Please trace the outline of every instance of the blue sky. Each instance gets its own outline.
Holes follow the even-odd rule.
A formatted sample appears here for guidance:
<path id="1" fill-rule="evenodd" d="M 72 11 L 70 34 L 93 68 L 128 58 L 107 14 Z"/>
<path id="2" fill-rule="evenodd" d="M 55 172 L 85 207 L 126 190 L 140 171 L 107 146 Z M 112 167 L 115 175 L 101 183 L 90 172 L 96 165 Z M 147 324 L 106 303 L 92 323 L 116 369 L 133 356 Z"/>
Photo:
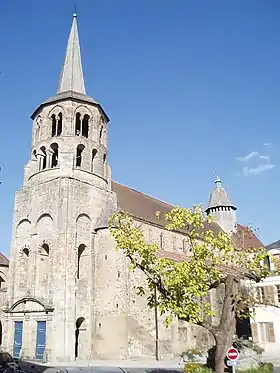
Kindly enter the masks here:
<path id="1" fill-rule="evenodd" d="M 169 202 L 187 207 L 197 203 L 207 204 L 217 171 L 238 210 L 238 221 L 243 224 L 249 224 L 259 231 L 260 238 L 267 244 L 280 238 L 279 227 L 280 200 L 279 196 L 280 114 L 280 2 L 271 0 L 167 0 L 76 0 L 81 47 L 87 94 L 101 102 L 111 120 L 109 131 L 109 156 L 114 180 Z M 31 113 L 42 101 L 55 94 L 72 19 L 73 7 L 71 1 L 2 0 L 0 31 L 0 91 L 1 135 L 0 162 L 2 166 L 0 223 L 1 245 L 0 250 L 9 256 L 14 192 L 22 186 L 24 164 L 28 161 L 31 141 Z"/>

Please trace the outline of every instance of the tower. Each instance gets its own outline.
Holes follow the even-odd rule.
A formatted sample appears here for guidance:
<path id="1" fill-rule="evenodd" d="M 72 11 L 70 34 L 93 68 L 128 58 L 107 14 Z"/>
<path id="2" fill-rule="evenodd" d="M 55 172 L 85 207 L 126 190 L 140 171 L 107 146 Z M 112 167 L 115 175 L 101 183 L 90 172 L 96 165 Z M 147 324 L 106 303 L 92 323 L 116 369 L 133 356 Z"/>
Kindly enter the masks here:
<path id="1" fill-rule="evenodd" d="M 81 57 L 76 14 L 74 14 L 66 51 L 65 59 L 60 78 L 57 94 L 41 104 L 33 113 L 32 142 L 29 161 L 25 167 L 23 188 L 16 193 L 15 198 L 8 294 L 4 329 L 6 348 L 16 357 L 22 356 L 32 358 L 56 361 L 71 361 L 78 357 L 88 358 L 93 350 L 91 341 L 96 332 L 96 317 L 100 312 L 98 304 L 102 303 L 102 294 L 96 298 L 98 279 L 98 268 L 102 268 L 97 247 L 105 246 L 104 237 L 108 239 L 108 216 L 117 209 L 117 196 L 111 189 L 111 173 L 108 161 L 107 133 L 109 119 L 101 105 L 86 94 Z"/>
<path id="2" fill-rule="evenodd" d="M 236 227 L 236 208 L 231 202 L 227 192 L 222 186 L 221 180 L 217 177 L 215 182 L 215 186 L 211 194 L 208 206 L 206 210 L 207 215 L 211 215 L 215 218 L 215 222 L 218 223 L 223 230 L 228 233 L 235 231 Z"/>

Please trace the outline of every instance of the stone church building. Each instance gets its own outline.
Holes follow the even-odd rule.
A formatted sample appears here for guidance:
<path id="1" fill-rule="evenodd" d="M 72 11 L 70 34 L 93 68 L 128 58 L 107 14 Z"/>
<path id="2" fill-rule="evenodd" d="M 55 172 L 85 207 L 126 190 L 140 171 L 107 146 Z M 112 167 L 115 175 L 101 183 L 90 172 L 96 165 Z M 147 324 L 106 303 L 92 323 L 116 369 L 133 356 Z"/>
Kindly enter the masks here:
<path id="1" fill-rule="evenodd" d="M 208 335 L 198 327 L 191 327 L 180 321 L 174 322 L 170 328 L 165 329 L 160 316 L 156 329 L 155 310 L 148 309 L 145 298 L 135 295 L 134 286 L 146 281 L 142 273 L 128 271 L 128 260 L 120 252 L 115 252 L 115 245 L 108 228 L 108 219 L 112 213 L 120 209 L 129 213 L 143 224 L 143 230 L 148 240 L 159 245 L 163 254 L 175 260 L 182 260 L 187 250 L 184 234 L 164 231 L 163 222 L 155 218 L 155 211 L 168 212 L 172 206 L 132 189 L 112 181 L 108 157 L 107 136 L 109 119 L 103 107 L 86 93 L 82 67 L 76 15 L 74 16 L 57 94 L 39 105 L 32 115 L 33 125 L 30 159 L 25 167 L 23 187 L 15 194 L 14 216 L 8 280 L 5 276 L 5 292 L 0 290 L 2 347 L 17 357 L 53 361 L 69 362 L 74 360 L 151 358 L 155 356 L 155 330 L 159 329 L 159 358 L 171 358 L 196 345 L 207 347 L 209 343 Z M 211 196 L 207 212 L 215 215 L 217 223 L 212 225 L 212 229 L 232 231 L 236 223 L 236 209 L 218 179 Z M 244 240 L 245 247 L 262 245 L 255 236 Z"/>

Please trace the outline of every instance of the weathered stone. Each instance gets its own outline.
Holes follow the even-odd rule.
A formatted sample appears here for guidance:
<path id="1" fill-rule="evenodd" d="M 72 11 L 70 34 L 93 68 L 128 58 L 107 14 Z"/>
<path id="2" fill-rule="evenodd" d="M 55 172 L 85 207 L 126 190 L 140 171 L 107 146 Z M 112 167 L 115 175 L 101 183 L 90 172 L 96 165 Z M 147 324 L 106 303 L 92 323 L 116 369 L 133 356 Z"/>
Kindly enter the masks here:
<path id="1" fill-rule="evenodd" d="M 246 370 L 254 368 L 258 368 L 261 364 L 260 357 L 254 350 L 247 348 L 245 348 L 241 350 L 239 359 L 238 368 L 240 370 Z"/>

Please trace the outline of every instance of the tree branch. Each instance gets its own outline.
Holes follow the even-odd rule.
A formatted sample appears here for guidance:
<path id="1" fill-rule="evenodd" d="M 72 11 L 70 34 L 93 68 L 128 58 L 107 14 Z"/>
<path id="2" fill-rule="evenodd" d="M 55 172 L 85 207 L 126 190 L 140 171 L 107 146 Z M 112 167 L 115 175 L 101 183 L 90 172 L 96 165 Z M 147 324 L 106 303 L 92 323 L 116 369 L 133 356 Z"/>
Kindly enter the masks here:
<path id="1" fill-rule="evenodd" d="M 155 278 L 143 265 L 139 263 L 133 258 L 131 254 L 127 254 L 127 255 L 131 262 L 145 274 L 148 278 L 157 288 L 164 297 L 169 297 L 170 295 L 167 290 L 162 283 L 162 282 L 161 278 Z"/>

